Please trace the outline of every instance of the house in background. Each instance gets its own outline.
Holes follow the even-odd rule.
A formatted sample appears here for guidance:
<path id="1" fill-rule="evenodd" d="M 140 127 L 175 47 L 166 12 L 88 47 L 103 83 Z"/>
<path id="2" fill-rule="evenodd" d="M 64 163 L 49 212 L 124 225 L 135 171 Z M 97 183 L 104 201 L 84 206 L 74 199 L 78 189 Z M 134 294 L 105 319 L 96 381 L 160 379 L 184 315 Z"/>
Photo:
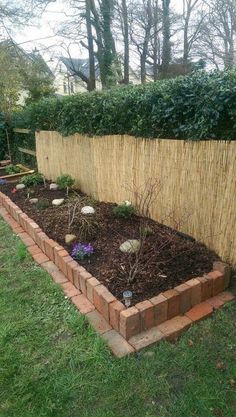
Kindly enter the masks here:
<path id="1" fill-rule="evenodd" d="M 87 85 L 83 78 L 88 80 L 89 76 L 89 59 L 87 58 L 82 59 L 74 58 L 60 57 L 54 70 L 54 75 L 55 79 L 54 84 L 57 96 L 70 95 L 87 91 Z M 140 79 L 139 74 L 130 67 L 130 84 L 140 84 Z M 102 87 L 100 79 L 100 72 L 98 62 L 95 62 L 96 88 L 97 90 L 101 90 Z"/>

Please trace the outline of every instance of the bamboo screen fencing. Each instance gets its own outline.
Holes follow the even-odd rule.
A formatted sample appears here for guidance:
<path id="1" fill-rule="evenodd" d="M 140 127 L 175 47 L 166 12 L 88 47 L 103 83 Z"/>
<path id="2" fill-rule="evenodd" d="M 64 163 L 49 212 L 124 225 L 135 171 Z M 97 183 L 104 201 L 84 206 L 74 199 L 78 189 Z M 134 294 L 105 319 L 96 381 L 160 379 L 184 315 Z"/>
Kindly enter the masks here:
<path id="1" fill-rule="evenodd" d="M 36 135 L 36 144 L 38 168 L 48 179 L 55 180 L 59 175 L 67 173 L 71 174 L 82 191 L 101 201 L 118 202 L 132 198 L 132 194 L 129 190 L 133 184 L 142 185 L 150 178 L 157 178 L 161 180 L 162 188 L 157 200 L 152 209 L 152 218 L 165 223 L 171 226 L 175 226 L 175 222 L 179 223 L 181 231 L 189 234 L 202 241 L 215 250 L 224 260 L 233 262 L 236 266 L 236 142 L 211 141 L 187 142 L 180 140 L 158 140 L 138 139 L 127 136 L 120 136 L 88 137 L 77 134 L 64 138 L 57 132 L 40 131 Z"/>

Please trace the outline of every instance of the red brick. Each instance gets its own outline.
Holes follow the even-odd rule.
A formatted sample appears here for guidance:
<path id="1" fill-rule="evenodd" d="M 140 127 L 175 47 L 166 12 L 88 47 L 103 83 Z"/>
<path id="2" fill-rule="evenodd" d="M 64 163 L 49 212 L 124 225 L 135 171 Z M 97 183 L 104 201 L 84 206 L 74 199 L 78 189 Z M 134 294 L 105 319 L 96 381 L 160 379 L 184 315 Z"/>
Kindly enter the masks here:
<path id="1" fill-rule="evenodd" d="M 99 286 L 94 287 L 94 304 L 96 308 L 103 316 L 109 323 L 109 304 L 117 299 L 110 293 L 106 287 L 102 285 L 97 285 Z"/>
<path id="2" fill-rule="evenodd" d="M 120 328 L 120 312 L 126 309 L 125 307 L 120 301 L 116 300 L 109 304 L 110 323 L 113 328 L 119 332 Z"/>
<path id="3" fill-rule="evenodd" d="M 226 263 L 218 261 L 217 261 L 213 263 L 213 270 L 216 270 L 224 274 L 224 276 L 225 286 L 224 284 L 225 289 L 229 287 L 230 285 L 231 278 L 232 272 L 232 268 Z"/>
<path id="4" fill-rule="evenodd" d="M 24 232 L 22 227 L 20 226 L 17 227 L 13 229 L 14 233 L 18 235 L 19 234 Z"/>
<path id="5" fill-rule="evenodd" d="M 128 342 L 134 347 L 136 351 L 138 351 L 142 349 L 155 343 L 159 342 L 165 338 L 165 335 L 159 330 L 157 326 L 155 326 L 148 330 L 140 333 L 130 338 Z"/>
<path id="6" fill-rule="evenodd" d="M 68 256 L 68 253 L 62 246 L 58 245 L 54 247 L 54 260 L 55 264 L 59 267 L 62 255 L 63 256 Z"/>
<path id="7" fill-rule="evenodd" d="M 93 311 L 86 314 L 86 316 L 88 319 L 90 323 L 96 331 L 97 332 L 100 334 L 102 334 L 112 329 L 112 328 L 110 325 L 97 310 L 94 309 Z"/>
<path id="8" fill-rule="evenodd" d="M 139 333 L 140 333 L 140 314 L 136 307 L 131 307 L 131 308 L 121 311 L 120 316 L 120 333 L 124 338 L 128 340 L 129 339 L 133 336 Z"/>
<path id="9" fill-rule="evenodd" d="M 211 298 L 206 300 L 206 302 L 210 304 L 213 308 L 214 310 L 218 309 L 224 305 L 224 302 L 217 296 L 215 296 Z"/>
<path id="10" fill-rule="evenodd" d="M 50 260 L 46 262 L 45 261 L 42 265 L 41 263 L 41 267 L 43 267 L 50 275 L 54 272 L 57 272 L 58 270 L 57 266 L 51 261 Z"/>
<path id="11" fill-rule="evenodd" d="M 35 261 L 36 262 L 40 265 L 44 263 L 45 262 L 49 261 L 49 258 L 43 253 L 39 253 L 35 255 L 33 255 L 33 258 Z"/>
<path id="12" fill-rule="evenodd" d="M 158 326 L 159 331 L 164 334 L 165 338 L 170 341 L 176 341 L 177 339 L 183 331 L 188 329 L 191 325 L 193 321 L 189 318 L 185 316 L 177 316 L 163 323 Z"/>
<path id="13" fill-rule="evenodd" d="M 18 235 L 19 237 L 27 247 L 35 245 L 35 243 L 31 237 L 25 232 L 24 232 L 22 233 L 21 233 Z"/>
<path id="14" fill-rule="evenodd" d="M 54 250 L 54 249 L 57 245 L 57 243 L 52 239 L 47 238 L 47 239 L 44 240 L 45 252 L 45 253 L 49 258 L 50 260 L 54 262 L 55 261 Z"/>
<path id="15" fill-rule="evenodd" d="M 84 270 L 84 268 L 80 267 L 77 263 L 77 267 L 73 270 L 73 282 L 76 287 L 76 288 L 80 289 L 80 275 L 79 275 L 82 270 Z"/>
<path id="16" fill-rule="evenodd" d="M 93 294 L 94 288 L 98 285 L 100 285 L 100 282 L 94 277 L 92 277 L 87 280 L 86 281 L 87 293 L 87 297 L 93 304 L 94 300 Z"/>
<path id="17" fill-rule="evenodd" d="M 224 274 L 219 271 L 213 271 L 207 274 L 208 280 L 209 278 L 212 280 L 213 286 L 213 290 L 212 295 L 214 296 L 224 291 L 225 287 Z"/>
<path id="18" fill-rule="evenodd" d="M 67 264 L 67 276 L 69 280 L 73 283 L 74 281 L 74 275 L 73 273 L 75 269 L 76 269 L 78 265 L 76 261 L 73 260 L 68 263 Z"/>
<path id="19" fill-rule="evenodd" d="M 42 231 L 38 225 L 39 224 L 37 224 L 33 221 L 31 219 L 27 219 L 27 231 L 32 238 L 33 239 L 36 241 L 36 235 L 37 233 Z"/>
<path id="20" fill-rule="evenodd" d="M 80 294 L 81 294 L 79 290 L 76 288 L 75 287 L 71 282 L 65 282 L 67 283 L 62 283 L 61 286 L 65 294 L 68 298 L 71 298 L 79 295 Z"/>
<path id="21" fill-rule="evenodd" d="M 183 314 L 191 308 L 191 288 L 186 284 L 184 283 L 180 285 L 175 287 L 175 290 L 179 293 L 180 299 L 180 313 Z"/>
<path id="22" fill-rule="evenodd" d="M 41 249 L 45 254 L 45 247 L 44 243 L 47 238 L 47 235 L 43 232 L 38 232 L 36 235 L 36 239 L 35 241 L 37 244 Z"/>
<path id="23" fill-rule="evenodd" d="M 39 253 L 42 253 L 41 249 L 36 245 L 32 245 L 34 246 L 30 246 L 28 249 L 28 251 L 32 254 L 30 255 L 35 255 Z"/>
<path id="24" fill-rule="evenodd" d="M 59 283 L 63 283 L 68 282 L 68 280 L 62 272 L 58 270 L 56 270 L 52 272 L 51 275 L 54 281 L 59 284 Z"/>
<path id="25" fill-rule="evenodd" d="M 121 358 L 134 352 L 135 351 L 133 347 L 117 332 L 114 330 L 110 330 L 102 335 L 102 337 L 105 341 L 116 357 Z"/>
<path id="26" fill-rule="evenodd" d="M 140 330 L 143 331 L 149 329 L 154 326 L 154 307 L 152 303 L 148 300 L 145 300 L 145 301 L 138 303 L 134 306 L 139 310 L 140 314 Z"/>
<path id="27" fill-rule="evenodd" d="M 203 276 L 205 277 L 201 277 L 197 278 L 201 284 L 201 301 L 205 301 L 207 299 L 212 297 L 213 293 L 213 284 L 212 279 L 208 279 L 207 276 Z"/>
<path id="28" fill-rule="evenodd" d="M 199 280 L 195 278 L 190 280 L 189 279 L 186 283 L 191 289 L 191 305 L 192 307 L 196 305 L 197 304 L 201 303 L 201 284 Z"/>
<path id="29" fill-rule="evenodd" d="M 67 264 L 73 260 L 70 255 L 66 256 L 61 256 L 60 251 L 59 254 L 59 268 L 67 277 L 69 279 L 68 275 Z"/>
<path id="30" fill-rule="evenodd" d="M 167 319 L 171 319 L 171 318 L 176 316 L 179 315 L 180 311 L 180 297 L 178 292 L 174 290 L 168 290 L 161 294 L 168 299 L 168 306 Z"/>
<path id="31" fill-rule="evenodd" d="M 93 304 L 82 294 L 81 294 L 72 298 L 71 300 L 79 310 L 81 314 L 87 314 L 94 310 L 95 310 L 95 308 Z"/>
<path id="32" fill-rule="evenodd" d="M 87 295 L 87 280 L 93 277 L 92 276 L 92 275 L 85 270 L 84 268 L 80 267 L 79 275 L 80 283 L 81 292 L 85 295 Z"/>
<path id="33" fill-rule="evenodd" d="M 224 303 L 227 302 L 231 301 L 235 299 L 234 295 L 230 292 L 228 291 L 227 291 L 220 293 L 218 296 Z"/>
<path id="34" fill-rule="evenodd" d="M 192 321 L 197 322 L 211 315 L 213 311 L 213 307 L 209 304 L 206 302 L 202 302 L 202 303 L 195 305 L 192 309 L 185 313 L 186 316 L 192 320 Z"/>
<path id="35" fill-rule="evenodd" d="M 157 325 L 167 320 L 168 308 L 168 302 L 165 296 L 161 294 L 159 294 L 159 295 L 150 299 L 150 301 L 154 306 L 154 325 Z"/>

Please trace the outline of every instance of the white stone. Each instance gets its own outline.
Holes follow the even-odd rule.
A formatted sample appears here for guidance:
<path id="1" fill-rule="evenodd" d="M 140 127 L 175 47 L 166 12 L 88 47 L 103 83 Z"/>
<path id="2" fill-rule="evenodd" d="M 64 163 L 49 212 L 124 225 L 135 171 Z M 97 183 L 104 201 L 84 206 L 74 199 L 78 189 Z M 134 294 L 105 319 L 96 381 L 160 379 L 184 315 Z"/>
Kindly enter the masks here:
<path id="1" fill-rule="evenodd" d="M 58 190 L 59 187 L 58 184 L 54 183 L 51 183 L 49 187 L 50 190 Z"/>
<path id="2" fill-rule="evenodd" d="M 25 188 L 26 187 L 25 184 L 17 184 L 16 187 L 17 190 L 21 190 Z"/>
<path id="3" fill-rule="evenodd" d="M 81 213 L 84 214 L 93 214 L 95 213 L 95 209 L 93 207 L 89 206 L 85 206 L 81 209 Z"/>
<path id="4" fill-rule="evenodd" d="M 38 198 L 32 198 L 28 201 L 32 204 L 37 204 L 38 202 Z"/>
<path id="5" fill-rule="evenodd" d="M 126 200 L 122 202 L 122 205 L 129 206 L 133 205 L 132 204 L 130 201 Z"/>
<path id="6" fill-rule="evenodd" d="M 134 239 L 130 239 L 121 244 L 120 248 L 121 252 L 126 253 L 134 253 L 139 251 L 140 249 L 141 244 L 139 240 Z"/>
<path id="7" fill-rule="evenodd" d="M 63 198 L 61 199 L 55 199 L 52 201 L 52 205 L 55 206 L 59 206 L 63 204 L 65 200 Z"/>
<path id="8" fill-rule="evenodd" d="M 67 234 L 65 237 L 65 243 L 68 244 L 69 244 L 75 241 L 77 237 L 76 236 L 76 235 L 71 234 Z"/>

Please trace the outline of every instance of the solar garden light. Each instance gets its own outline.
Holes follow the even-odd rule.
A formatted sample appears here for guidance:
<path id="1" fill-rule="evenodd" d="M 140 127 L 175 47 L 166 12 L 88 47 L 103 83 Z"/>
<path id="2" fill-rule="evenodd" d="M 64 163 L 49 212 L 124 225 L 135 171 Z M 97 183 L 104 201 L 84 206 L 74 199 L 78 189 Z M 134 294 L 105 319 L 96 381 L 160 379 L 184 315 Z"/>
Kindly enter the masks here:
<path id="1" fill-rule="evenodd" d="M 132 291 L 126 290 L 128 291 L 124 291 L 123 293 L 123 297 L 125 304 L 126 308 L 130 307 L 131 303 L 131 300 L 133 295 Z"/>

